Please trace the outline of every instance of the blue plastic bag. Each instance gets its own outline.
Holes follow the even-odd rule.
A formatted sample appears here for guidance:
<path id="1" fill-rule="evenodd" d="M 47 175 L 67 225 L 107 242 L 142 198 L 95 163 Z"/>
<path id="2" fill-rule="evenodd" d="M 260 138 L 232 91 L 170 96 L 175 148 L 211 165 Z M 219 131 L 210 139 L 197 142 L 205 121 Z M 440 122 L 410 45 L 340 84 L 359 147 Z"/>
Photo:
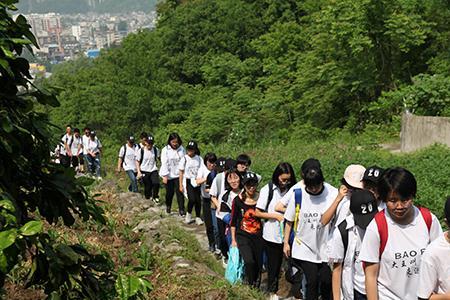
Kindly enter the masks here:
<path id="1" fill-rule="evenodd" d="M 242 279 L 244 275 L 244 263 L 241 257 L 240 256 L 239 251 L 237 247 L 230 247 L 228 254 L 228 260 L 227 267 L 225 273 L 225 277 L 230 284 L 235 284 L 242 281 Z"/>

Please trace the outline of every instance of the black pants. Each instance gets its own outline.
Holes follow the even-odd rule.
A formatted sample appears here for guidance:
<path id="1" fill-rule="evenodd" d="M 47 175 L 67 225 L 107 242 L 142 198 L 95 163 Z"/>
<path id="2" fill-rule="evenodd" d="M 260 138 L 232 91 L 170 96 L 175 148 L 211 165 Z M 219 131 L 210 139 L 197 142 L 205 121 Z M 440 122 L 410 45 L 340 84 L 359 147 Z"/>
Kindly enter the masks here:
<path id="1" fill-rule="evenodd" d="M 59 160 L 60 158 L 60 164 L 65 167 L 67 168 L 71 166 L 70 165 L 71 161 L 69 156 L 67 155 L 60 155 Z"/>
<path id="2" fill-rule="evenodd" d="M 188 213 L 192 213 L 193 208 L 195 207 L 196 217 L 200 218 L 201 216 L 201 208 L 202 204 L 201 197 L 201 193 L 200 186 L 194 187 L 190 184 L 190 179 L 186 179 L 186 184 L 188 199 L 187 211 Z"/>
<path id="3" fill-rule="evenodd" d="M 244 262 L 245 276 L 246 282 L 250 285 L 254 287 L 259 287 L 260 283 L 261 271 L 262 265 L 262 261 L 263 241 L 261 236 L 256 234 L 248 234 L 240 232 L 237 232 L 236 236 L 239 252 L 242 257 Z"/>
<path id="4" fill-rule="evenodd" d="M 79 160 L 78 156 L 74 155 L 73 154 L 71 158 L 70 158 L 73 169 L 74 168 L 78 167 L 79 161 Z"/>
<path id="5" fill-rule="evenodd" d="M 281 267 L 283 259 L 283 244 L 280 244 L 267 241 L 264 240 L 265 249 L 267 256 L 267 260 L 268 282 L 268 292 L 272 293 L 276 293 L 278 290 L 278 284 Z"/>
<path id="6" fill-rule="evenodd" d="M 367 296 L 359 292 L 355 289 L 354 290 L 354 300 L 367 300 Z"/>
<path id="7" fill-rule="evenodd" d="M 146 199 L 150 199 L 150 197 L 154 197 L 152 199 L 159 198 L 159 192 L 160 184 L 159 182 L 158 171 L 156 170 L 152 172 L 147 172 L 143 171 L 142 174 L 143 175 L 144 193 Z"/>
<path id="8" fill-rule="evenodd" d="M 226 223 L 221 220 L 222 219 L 217 218 L 218 227 L 219 231 L 219 237 L 220 245 L 218 245 L 221 252 L 224 257 L 228 258 L 228 252 L 229 248 L 227 243 L 225 233 L 227 225 Z"/>
<path id="9" fill-rule="evenodd" d="M 330 267 L 325 263 L 314 263 L 306 261 L 300 260 L 295 260 L 296 263 L 301 267 L 306 278 L 306 300 L 318 300 L 319 290 L 323 300 L 328 300 L 332 298 L 332 294 L 331 273 Z"/>
<path id="10" fill-rule="evenodd" d="M 205 225 L 206 231 L 207 236 L 210 248 L 215 246 L 215 240 L 213 224 L 212 220 L 211 207 L 211 199 L 209 198 L 203 198 L 202 196 L 203 210 L 203 217 Z"/>
<path id="11" fill-rule="evenodd" d="M 179 191 L 179 178 L 175 178 L 167 181 L 166 190 L 166 205 L 168 209 L 171 209 L 173 196 L 175 192 L 176 194 L 177 200 L 180 214 L 184 214 L 185 210 L 184 205 L 184 197 L 183 193 Z"/>

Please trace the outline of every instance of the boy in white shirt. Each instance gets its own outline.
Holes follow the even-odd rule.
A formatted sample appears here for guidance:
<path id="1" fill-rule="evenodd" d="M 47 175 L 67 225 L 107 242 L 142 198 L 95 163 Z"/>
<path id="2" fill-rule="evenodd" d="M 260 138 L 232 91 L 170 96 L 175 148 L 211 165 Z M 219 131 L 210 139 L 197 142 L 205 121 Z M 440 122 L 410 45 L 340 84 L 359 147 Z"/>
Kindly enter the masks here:
<path id="1" fill-rule="evenodd" d="M 419 280 L 419 284 L 417 296 L 420 299 L 441 300 L 450 299 L 450 230 L 447 230 L 444 234 L 429 245 L 423 254 L 420 267 Z M 447 226 L 450 227 L 450 196 L 445 203 L 444 210 Z"/>
<path id="2" fill-rule="evenodd" d="M 139 148 L 139 146 L 135 143 L 134 138 L 135 137 L 131 136 L 127 139 L 127 143 L 122 146 L 119 151 L 117 170 L 118 173 L 123 169 L 126 173 L 130 180 L 130 184 L 128 188 L 129 192 L 138 192 L 137 179 L 136 157 L 136 153 Z"/>

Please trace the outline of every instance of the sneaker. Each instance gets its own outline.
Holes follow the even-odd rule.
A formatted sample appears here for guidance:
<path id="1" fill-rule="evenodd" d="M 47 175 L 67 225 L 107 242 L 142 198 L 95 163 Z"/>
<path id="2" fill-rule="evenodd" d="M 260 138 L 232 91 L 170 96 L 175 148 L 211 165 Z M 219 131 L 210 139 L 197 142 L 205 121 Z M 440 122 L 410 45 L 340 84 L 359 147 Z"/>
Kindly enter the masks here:
<path id="1" fill-rule="evenodd" d="M 226 269 L 227 268 L 228 258 L 224 257 L 222 257 L 222 266 Z"/>
<path id="2" fill-rule="evenodd" d="M 160 203 L 160 199 L 158 198 L 154 198 L 152 199 L 155 204 L 159 204 Z"/>
<path id="3" fill-rule="evenodd" d="M 184 217 L 186 214 L 184 210 L 180 211 L 179 210 L 179 215 L 182 217 Z"/>
<path id="4" fill-rule="evenodd" d="M 208 251 L 212 253 L 216 252 L 215 251 L 215 246 L 214 245 L 210 245 L 208 248 Z"/>
<path id="5" fill-rule="evenodd" d="M 185 224 L 189 224 L 192 223 L 192 215 L 189 213 L 187 213 L 185 217 Z"/>
<path id="6" fill-rule="evenodd" d="M 271 293 L 269 297 L 270 300 L 279 300 L 279 298 L 277 294 L 273 293 Z"/>
<path id="7" fill-rule="evenodd" d="M 220 257 L 222 252 L 221 251 L 221 250 L 217 248 L 216 250 L 215 248 L 214 254 L 219 257 Z"/>
<path id="8" fill-rule="evenodd" d="M 171 208 L 170 207 L 166 207 L 166 212 L 169 216 L 171 213 Z"/>
<path id="9" fill-rule="evenodd" d="M 195 221 L 196 225 L 200 225 L 199 226 L 204 224 L 204 223 L 201 218 L 197 217 L 196 216 Z"/>

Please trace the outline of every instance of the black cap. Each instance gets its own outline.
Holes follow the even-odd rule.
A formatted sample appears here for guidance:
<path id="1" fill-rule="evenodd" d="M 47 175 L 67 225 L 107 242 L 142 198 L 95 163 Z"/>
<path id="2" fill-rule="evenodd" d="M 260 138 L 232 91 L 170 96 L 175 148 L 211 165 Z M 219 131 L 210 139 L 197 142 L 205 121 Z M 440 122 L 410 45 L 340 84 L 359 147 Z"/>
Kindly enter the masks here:
<path id="1" fill-rule="evenodd" d="M 246 172 L 242 177 L 242 182 L 245 186 L 247 184 L 253 183 L 257 185 L 259 181 L 258 182 L 258 178 L 256 174 L 257 173 L 251 172 Z"/>
<path id="2" fill-rule="evenodd" d="M 198 150 L 198 146 L 196 142 L 192 140 L 190 141 L 189 141 L 186 147 L 187 150 Z"/>
<path id="3" fill-rule="evenodd" d="M 448 223 L 450 223 L 450 198 L 449 196 L 445 204 L 444 210 L 445 218 L 446 218 Z"/>
<path id="4" fill-rule="evenodd" d="M 368 167 L 364 173 L 362 181 L 369 181 L 374 183 L 378 183 L 384 171 L 385 170 L 381 168 L 375 165 L 375 166 Z"/>
<path id="5" fill-rule="evenodd" d="M 223 172 L 225 168 L 226 158 L 224 157 L 219 157 L 216 162 L 216 170 L 219 172 Z"/>
<path id="6" fill-rule="evenodd" d="M 151 144 L 155 143 L 154 142 L 154 137 L 151 135 L 150 134 L 147 138 L 147 142 Z"/>
<path id="7" fill-rule="evenodd" d="M 96 134 L 97 133 L 93 130 L 91 131 L 90 132 L 90 136 L 95 136 Z"/>
<path id="8" fill-rule="evenodd" d="M 128 141 L 133 142 L 134 140 L 134 136 L 130 135 L 128 138 Z"/>
<path id="9" fill-rule="evenodd" d="M 374 217 L 378 211 L 377 202 L 372 192 L 365 190 L 353 190 L 350 201 L 350 210 L 353 215 L 355 222 L 360 228 L 365 229 Z"/>
<path id="10" fill-rule="evenodd" d="M 310 169 L 314 168 L 315 169 L 321 169 L 321 165 L 319 161 L 320 160 L 318 160 L 314 158 L 309 158 L 302 163 L 301 168 L 301 173 L 304 174 Z"/>

